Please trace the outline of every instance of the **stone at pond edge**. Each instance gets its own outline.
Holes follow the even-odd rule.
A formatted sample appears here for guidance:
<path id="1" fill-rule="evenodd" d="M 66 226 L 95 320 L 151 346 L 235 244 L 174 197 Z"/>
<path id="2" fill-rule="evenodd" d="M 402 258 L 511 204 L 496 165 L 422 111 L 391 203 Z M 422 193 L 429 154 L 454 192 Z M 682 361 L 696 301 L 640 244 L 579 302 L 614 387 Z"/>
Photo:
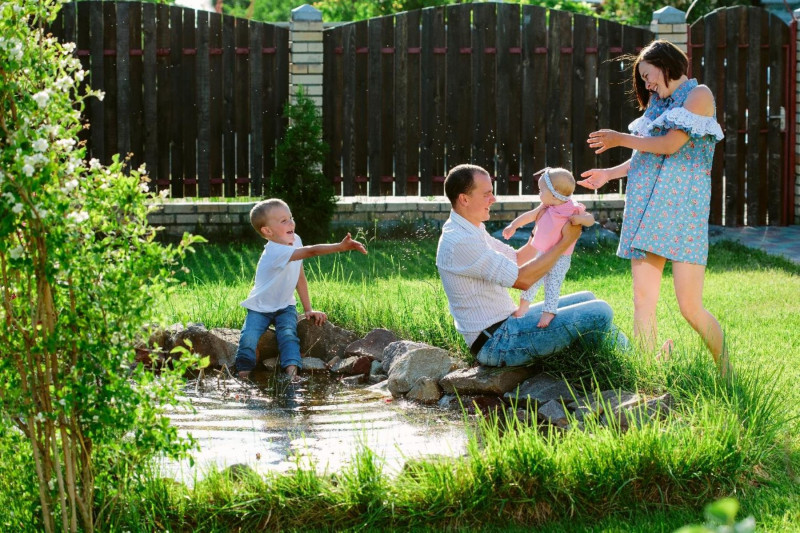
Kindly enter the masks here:
<path id="1" fill-rule="evenodd" d="M 404 340 L 400 340 L 389 344 L 384 350 L 382 357 L 382 368 L 384 373 L 388 374 L 392 363 L 396 358 L 412 349 L 426 347 L 427 344 Z"/>
<path id="2" fill-rule="evenodd" d="M 169 343 L 174 347 L 181 346 L 189 348 L 187 341 L 191 343 L 191 352 L 203 356 L 209 356 L 209 368 L 219 368 L 222 364 L 233 365 L 238 343 L 230 342 L 230 330 L 225 329 L 208 331 L 203 325 L 191 325 L 185 329 L 177 332 L 171 339 Z"/>
<path id="3" fill-rule="evenodd" d="M 533 375 L 534 371 L 527 367 L 492 367 L 478 366 L 476 367 L 456 370 L 443 377 L 440 384 L 444 391 L 448 393 L 457 392 L 462 395 L 491 394 L 501 395 L 515 388 L 519 383 Z"/>
<path id="4" fill-rule="evenodd" d="M 406 399 L 425 404 L 432 404 L 438 401 L 442 394 L 442 390 L 436 380 L 427 377 L 423 377 L 417 381 L 406 395 Z"/>
<path id="5" fill-rule="evenodd" d="M 385 348 L 390 344 L 399 340 L 397 336 L 392 332 L 382 328 L 371 330 L 364 338 L 354 341 L 345 348 L 344 357 L 355 356 L 368 356 L 377 361 L 382 361 Z"/>
<path id="6" fill-rule="evenodd" d="M 330 321 L 326 322 L 320 327 L 303 317 L 297 324 L 297 332 L 300 339 L 300 349 L 302 354 L 307 357 L 315 357 L 327 362 L 335 356 L 342 357 L 347 346 L 359 338 L 354 332 L 333 325 Z"/>
<path id="7" fill-rule="evenodd" d="M 562 400 L 569 402 L 573 400 L 575 396 L 573 389 L 562 379 L 557 378 L 549 374 L 543 373 L 535 376 L 523 382 L 519 387 L 504 394 L 504 398 L 508 401 L 518 400 L 522 404 L 527 401 L 542 404 L 552 400 Z"/>
<path id="8" fill-rule="evenodd" d="M 438 382 L 443 377 L 450 372 L 452 364 L 449 352 L 443 349 L 428 346 L 412 349 L 396 358 L 393 362 L 389 374 L 389 388 L 393 395 L 397 397 L 409 391 L 418 380 L 423 377 L 428 377 Z"/>
<path id="9" fill-rule="evenodd" d="M 551 400 L 538 407 L 537 414 L 538 419 L 543 422 L 546 422 L 561 428 L 566 428 L 568 424 L 567 411 L 562 402 L 558 400 Z"/>
<path id="10" fill-rule="evenodd" d="M 338 374 L 356 375 L 369 374 L 372 360 L 366 356 L 354 356 L 352 357 L 348 357 L 335 363 L 335 364 L 330 367 L 331 372 Z"/>
<path id="11" fill-rule="evenodd" d="M 302 369 L 304 371 L 314 372 L 321 371 L 327 371 L 328 367 L 324 361 L 318 358 L 312 357 L 304 357 L 301 359 Z"/>

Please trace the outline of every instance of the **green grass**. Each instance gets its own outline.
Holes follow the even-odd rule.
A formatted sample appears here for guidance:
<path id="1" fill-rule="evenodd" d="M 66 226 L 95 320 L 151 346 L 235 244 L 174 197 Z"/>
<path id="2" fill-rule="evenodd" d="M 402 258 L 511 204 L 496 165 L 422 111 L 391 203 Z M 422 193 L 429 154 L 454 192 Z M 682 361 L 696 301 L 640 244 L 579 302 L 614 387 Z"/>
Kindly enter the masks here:
<path id="1" fill-rule="evenodd" d="M 677 407 L 668 419 L 623 433 L 612 427 L 562 435 L 486 420 L 474 434 L 467 457 L 430 462 L 414 461 L 397 477 L 385 476 L 380 460 L 367 449 L 358 450 L 348 470 L 327 476 L 307 472 L 236 479 L 214 471 L 191 489 L 144 474 L 107 530 L 152 531 L 345 530 L 442 530 L 529 531 L 532 525 L 543 531 L 670 532 L 687 523 L 702 522 L 702 506 L 719 497 L 733 494 L 742 504 L 742 515 L 753 514 L 761 531 L 800 531 L 800 393 L 795 385 L 800 377 L 800 267 L 729 242 L 711 246 L 704 302 L 724 326 L 737 376 L 731 385 L 718 379 L 709 355 L 678 312 L 669 267 L 664 278 L 658 312 L 661 338 L 675 338 L 677 350 L 671 362 L 657 366 L 649 354 L 588 350 L 580 346 L 536 363 L 573 380 L 674 395 Z M 467 356 L 465 344 L 455 332 L 434 263 L 436 240 L 370 241 L 370 255 L 336 255 L 305 261 L 313 304 L 336 323 L 362 334 L 376 327 L 386 327 L 406 338 L 428 342 Z M 200 321 L 208 327 L 240 327 L 245 313 L 238 305 L 250 289 L 261 244 L 201 245 L 189 260 L 178 291 L 164 300 L 163 322 Z M 632 321 L 630 265 L 607 248 L 577 251 L 563 293 L 589 289 L 612 305 L 618 326 L 630 332 Z"/>

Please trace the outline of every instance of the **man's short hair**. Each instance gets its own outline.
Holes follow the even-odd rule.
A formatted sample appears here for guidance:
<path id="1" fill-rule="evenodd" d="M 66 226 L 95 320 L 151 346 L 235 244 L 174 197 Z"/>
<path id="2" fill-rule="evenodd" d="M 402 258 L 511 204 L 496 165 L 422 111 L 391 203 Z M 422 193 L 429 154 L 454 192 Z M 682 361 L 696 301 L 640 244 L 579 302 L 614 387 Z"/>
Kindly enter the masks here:
<path id="1" fill-rule="evenodd" d="M 270 212 L 277 207 L 283 207 L 289 210 L 289 206 L 282 200 L 275 198 L 260 201 L 254 205 L 250 212 L 250 220 L 252 225 L 256 232 L 260 234 L 260 229 L 267 225 Z"/>
<path id="2" fill-rule="evenodd" d="M 452 168 L 445 179 L 444 184 L 445 193 L 454 207 L 460 194 L 469 194 L 475 185 L 474 176 L 477 172 L 488 176 L 489 174 L 486 170 L 479 166 L 471 164 L 461 164 Z"/>

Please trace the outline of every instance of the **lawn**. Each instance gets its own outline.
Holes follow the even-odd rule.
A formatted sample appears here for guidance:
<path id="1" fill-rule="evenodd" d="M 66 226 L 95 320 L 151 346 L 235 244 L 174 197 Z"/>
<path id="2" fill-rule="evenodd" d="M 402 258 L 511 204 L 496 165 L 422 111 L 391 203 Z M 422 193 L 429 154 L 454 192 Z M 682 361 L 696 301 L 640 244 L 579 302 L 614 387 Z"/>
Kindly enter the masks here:
<path id="1" fill-rule="evenodd" d="M 510 528 L 517 524 L 537 524 L 545 531 L 671 531 L 686 523 L 702 521 L 702 505 L 722 495 L 735 495 L 743 505 L 741 516 L 753 514 L 761 531 L 797 531 L 800 527 L 800 439 L 798 430 L 800 365 L 800 267 L 729 242 L 711 246 L 704 303 L 723 325 L 737 376 L 733 386 L 722 384 L 698 338 L 679 314 L 668 266 L 658 310 L 660 338 L 675 338 L 677 351 L 670 364 L 656 365 L 648 354 L 588 353 L 579 347 L 543 363 L 568 375 L 595 378 L 603 385 L 614 384 L 655 391 L 669 390 L 682 406 L 678 415 L 661 425 L 622 435 L 611 431 L 546 438 L 533 431 L 504 432 L 490 429 L 481 438 L 482 448 L 457 465 L 421 467 L 412 479 L 385 480 L 368 452 L 355 463 L 362 467 L 332 480 L 315 477 L 250 481 L 250 485 L 224 489 L 248 497 L 252 505 L 215 507 L 205 490 L 216 492 L 228 483 L 212 478 L 181 503 L 172 499 L 170 516 L 213 512 L 232 523 L 295 527 L 393 527 Z M 447 348 L 469 359 L 465 344 L 455 332 L 434 263 L 436 239 L 424 236 L 403 240 L 368 239 L 369 255 L 336 255 L 305 261 L 313 306 L 328 313 L 330 321 L 363 334 L 376 327 L 389 328 L 401 336 Z M 208 327 L 240 327 L 245 312 L 237 305 L 249 291 L 262 243 L 202 245 L 187 262 L 182 285 L 163 307 L 163 322 L 202 322 Z M 618 325 L 627 333 L 632 327 L 631 282 L 628 261 L 620 260 L 608 246 L 576 253 L 562 293 L 589 289 L 612 305 Z M 304 517 L 285 508 L 311 497 L 315 510 Z M 206 527 L 222 531 L 224 527 L 212 520 Z"/>

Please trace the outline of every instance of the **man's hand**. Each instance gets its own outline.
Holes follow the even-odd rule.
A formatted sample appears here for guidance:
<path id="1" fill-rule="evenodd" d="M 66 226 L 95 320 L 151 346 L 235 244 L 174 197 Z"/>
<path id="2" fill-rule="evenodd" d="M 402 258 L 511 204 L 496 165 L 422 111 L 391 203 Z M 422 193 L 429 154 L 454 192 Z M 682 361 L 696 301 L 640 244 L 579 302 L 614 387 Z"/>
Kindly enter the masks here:
<path id="1" fill-rule="evenodd" d="M 347 233 L 346 237 L 342 240 L 340 244 L 342 248 L 342 251 L 348 251 L 355 250 L 367 255 L 367 251 L 364 244 L 352 239 L 350 233 Z"/>
<path id="2" fill-rule="evenodd" d="M 582 229 L 580 223 L 576 224 L 573 223 L 569 224 L 565 224 L 562 228 L 562 236 L 564 240 L 569 242 L 573 242 L 577 240 L 581 234 Z"/>
<path id="3" fill-rule="evenodd" d="M 304 312 L 305 318 L 311 321 L 318 326 L 323 325 L 327 320 L 327 316 L 325 312 L 311 310 Z"/>

